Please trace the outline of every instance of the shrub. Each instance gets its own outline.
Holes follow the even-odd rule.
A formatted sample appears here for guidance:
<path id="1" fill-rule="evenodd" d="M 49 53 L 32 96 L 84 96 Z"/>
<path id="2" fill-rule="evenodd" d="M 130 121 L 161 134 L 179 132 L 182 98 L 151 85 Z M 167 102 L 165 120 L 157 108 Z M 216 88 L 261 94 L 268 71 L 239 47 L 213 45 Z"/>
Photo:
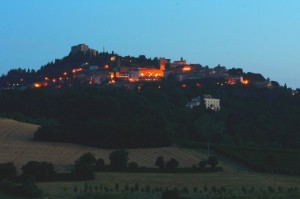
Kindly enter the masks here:
<path id="1" fill-rule="evenodd" d="M 155 166 L 157 166 L 161 169 L 165 168 L 165 162 L 163 157 L 162 156 L 158 156 L 155 163 Z"/>
<path id="2" fill-rule="evenodd" d="M 138 163 L 134 162 L 130 162 L 128 166 L 128 168 L 133 170 L 138 169 Z"/>
<path id="3" fill-rule="evenodd" d="M 115 190 L 118 191 L 119 189 L 119 183 L 115 183 Z"/>
<path id="4" fill-rule="evenodd" d="M 17 185 L 13 182 L 8 180 L 1 180 L 0 183 L 0 190 L 5 192 L 8 193 L 14 193 L 16 190 Z"/>
<path id="5" fill-rule="evenodd" d="M 204 170 L 207 164 L 207 161 L 205 160 L 201 160 L 198 165 L 200 170 Z"/>
<path id="6" fill-rule="evenodd" d="M 169 169 L 174 169 L 178 167 L 179 165 L 179 163 L 176 159 L 172 158 L 171 157 L 171 161 L 170 159 L 166 164 L 166 168 Z"/>
<path id="7" fill-rule="evenodd" d="M 196 194 L 198 191 L 197 187 L 193 187 L 193 190 Z"/>
<path id="8" fill-rule="evenodd" d="M 135 190 L 138 191 L 139 191 L 139 184 L 136 183 L 135 186 Z"/>
<path id="9" fill-rule="evenodd" d="M 10 163 L 1 163 L 0 166 L 0 179 L 13 180 L 16 176 L 17 173 L 16 168 L 13 163 L 9 162 Z"/>
<path id="10" fill-rule="evenodd" d="M 31 176 L 35 177 L 38 181 L 42 181 L 51 180 L 55 177 L 56 172 L 55 172 L 53 164 L 48 162 L 43 162 L 31 161 L 22 167 L 23 176 Z"/>
<path id="11" fill-rule="evenodd" d="M 217 166 L 219 162 L 218 161 L 217 157 L 213 156 L 210 156 L 207 161 L 207 162 L 211 167 L 213 169 Z"/>
<path id="12" fill-rule="evenodd" d="M 73 178 L 77 180 L 87 180 L 94 179 L 94 175 L 93 173 L 96 161 L 96 159 L 93 154 L 89 153 L 84 153 L 79 159 L 75 161 L 75 169 L 72 173 Z"/>
<path id="13" fill-rule="evenodd" d="M 145 188 L 145 192 L 148 193 L 149 193 L 151 189 L 149 185 L 146 185 Z"/>
<path id="14" fill-rule="evenodd" d="M 187 194 L 189 194 L 189 191 L 187 187 L 185 187 L 182 189 L 182 193 Z"/>
<path id="15" fill-rule="evenodd" d="M 112 152 L 109 157 L 110 160 L 110 164 L 112 168 L 117 169 L 123 169 L 127 167 L 128 157 L 128 152 L 125 150 L 116 150 Z"/>
<path id="16" fill-rule="evenodd" d="M 28 176 L 24 178 L 21 186 L 18 190 L 19 195 L 27 197 L 39 197 L 42 193 L 42 191 L 36 186 L 35 182 L 35 178 L 32 176 Z"/>
<path id="17" fill-rule="evenodd" d="M 105 165 L 105 161 L 101 158 L 99 159 L 97 159 L 95 165 L 95 169 L 96 171 L 100 171 L 104 169 Z"/>
<path id="18" fill-rule="evenodd" d="M 127 183 L 125 186 L 125 191 L 129 191 L 129 185 Z"/>

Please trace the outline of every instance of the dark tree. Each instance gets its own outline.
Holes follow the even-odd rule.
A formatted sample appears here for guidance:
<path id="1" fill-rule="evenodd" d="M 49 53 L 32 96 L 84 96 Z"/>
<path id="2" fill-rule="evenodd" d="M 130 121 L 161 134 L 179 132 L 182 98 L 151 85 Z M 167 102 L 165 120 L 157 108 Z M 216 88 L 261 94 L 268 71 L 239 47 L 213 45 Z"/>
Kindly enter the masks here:
<path id="1" fill-rule="evenodd" d="M 89 153 L 85 153 L 76 161 L 75 162 L 75 169 L 72 174 L 75 179 L 80 180 L 85 180 L 94 179 L 94 174 L 93 174 L 96 161 L 96 159 L 93 154 Z"/>
<path id="2" fill-rule="evenodd" d="M 101 158 L 96 160 L 95 169 L 96 171 L 100 171 L 104 169 L 105 165 L 105 161 Z"/>
<path id="3" fill-rule="evenodd" d="M 217 157 L 215 156 L 210 156 L 207 161 L 207 162 L 211 167 L 213 169 L 217 166 L 219 162 L 218 161 Z"/>
<path id="4" fill-rule="evenodd" d="M 155 164 L 156 167 L 157 165 L 160 169 L 164 169 L 165 167 L 165 162 L 163 157 L 162 156 L 158 156 L 160 157 L 157 157 Z"/>
<path id="5" fill-rule="evenodd" d="M 22 167 L 23 176 L 31 176 L 35 177 L 38 181 L 52 180 L 56 173 L 53 164 L 48 162 L 43 162 L 31 161 Z"/>
<path id="6" fill-rule="evenodd" d="M 178 167 L 179 165 L 179 163 L 176 159 L 172 158 L 166 163 L 166 168 L 169 169 L 174 169 Z"/>
<path id="7" fill-rule="evenodd" d="M 201 160 L 199 163 L 199 169 L 201 170 L 205 169 L 205 168 L 207 164 L 207 160 Z"/>
<path id="8" fill-rule="evenodd" d="M 35 178 L 32 176 L 27 176 L 23 179 L 21 187 L 19 188 L 18 193 L 22 196 L 34 198 L 36 198 L 42 194 L 42 190 L 39 189 L 35 183 Z"/>
<path id="9" fill-rule="evenodd" d="M 130 162 L 128 166 L 129 169 L 137 169 L 138 167 L 138 163 L 134 162 Z"/>
<path id="10" fill-rule="evenodd" d="M 0 179 L 13 180 L 16 176 L 17 172 L 16 168 L 13 163 L 9 162 L 10 163 L 1 163 L 0 166 Z"/>
<path id="11" fill-rule="evenodd" d="M 117 169 L 123 169 L 127 168 L 128 156 L 128 152 L 125 150 L 121 150 L 119 149 L 114 151 L 110 154 L 109 158 L 110 160 L 110 164 L 112 168 Z"/>

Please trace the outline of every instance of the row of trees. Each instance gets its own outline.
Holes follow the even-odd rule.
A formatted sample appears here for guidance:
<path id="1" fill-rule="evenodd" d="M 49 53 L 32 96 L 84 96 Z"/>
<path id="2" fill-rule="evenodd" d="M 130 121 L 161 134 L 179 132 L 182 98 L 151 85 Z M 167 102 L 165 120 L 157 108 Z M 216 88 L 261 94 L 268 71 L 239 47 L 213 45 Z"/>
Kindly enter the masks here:
<path id="1" fill-rule="evenodd" d="M 94 177 L 93 171 L 100 171 L 104 170 L 108 168 L 118 171 L 127 170 L 133 171 L 138 169 L 138 163 L 134 162 L 130 162 L 128 165 L 128 152 L 125 150 L 116 150 L 111 153 L 109 157 L 110 163 L 109 167 L 106 167 L 103 159 L 96 159 L 92 153 L 86 153 L 81 156 L 75 163 L 75 168 L 72 174 L 75 179 L 85 180 L 86 179 L 93 179 Z M 160 169 L 168 171 L 174 171 L 179 166 L 179 162 L 173 158 L 166 162 L 162 156 L 158 156 L 154 164 Z M 211 169 L 214 170 L 219 163 L 217 157 L 213 156 L 209 156 L 207 160 L 201 160 L 199 163 L 198 168 L 201 172 L 206 169 L 206 165 L 210 165 Z M 146 168 L 141 168 L 144 169 Z"/>

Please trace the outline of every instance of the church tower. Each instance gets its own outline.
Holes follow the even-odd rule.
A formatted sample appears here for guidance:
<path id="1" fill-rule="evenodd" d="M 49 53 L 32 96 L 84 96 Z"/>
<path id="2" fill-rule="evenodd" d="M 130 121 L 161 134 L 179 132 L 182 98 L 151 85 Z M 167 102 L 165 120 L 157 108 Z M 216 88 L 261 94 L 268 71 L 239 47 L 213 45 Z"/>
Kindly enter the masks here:
<path id="1" fill-rule="evenodd" d="M 165 69 L 166 62 L 165 58 L 161 58 L 159 59 L 160 65 L 160 70 L 164 71 Z"/>

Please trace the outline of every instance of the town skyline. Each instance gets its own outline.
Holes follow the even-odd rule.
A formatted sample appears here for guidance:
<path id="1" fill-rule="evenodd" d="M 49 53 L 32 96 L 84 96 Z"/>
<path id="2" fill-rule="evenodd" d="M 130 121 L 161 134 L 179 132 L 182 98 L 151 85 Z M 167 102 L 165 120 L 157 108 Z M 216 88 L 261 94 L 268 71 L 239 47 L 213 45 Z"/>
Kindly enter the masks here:
<path id="1" fill-rule="evenodd" d="M 86 3 L 69 1 L 34 2 L 9 1 L 11 2 L 0 2 L 2 9 L 0 26 L 3 31 L 0 34 L 3 47 L 0 51 L 2 58 L 0 62 L 0 75 L 5 74 L 8 70 L 19 67 L 24 68 L 37 69 L 51 61 L 57 58 L 61 58 L 67 55 L 71 46 L 81 43 L 86 43 L 92 48 L 102 51 L 103 47 L 109 52 L 114 51 L 123 56 L 129 55 L 133 56 L 144 55 L 148 57 L 166 57 L 176 61 L 184 56 L 188 63 L 198 63 L 205 66 L 213 67 L 219 64 L 228 68 L 242 68 L 247 72 L 261 73 L 266 77 L 277 81 L 282 85 L 286 83 L 289 87 L 299 88 L 300 83 L 298 79 L 300 61 L 297 54 L 300 45 L 297 36 L 300 30 L 297 20 L 299 16 L 298 10 L 300 3 L 296 1 L 286 3 L 279 1 L 267 1 L 263 2 L 255 1 L 228 1 L 224 2 L 218 1 L 174 1 L 148 1 L 144 2 L 130 1 L 122 2 L 118 1 L 106 2 L 90 1 Z M 84 9 L 83 15 L 75 15 Z"/>

